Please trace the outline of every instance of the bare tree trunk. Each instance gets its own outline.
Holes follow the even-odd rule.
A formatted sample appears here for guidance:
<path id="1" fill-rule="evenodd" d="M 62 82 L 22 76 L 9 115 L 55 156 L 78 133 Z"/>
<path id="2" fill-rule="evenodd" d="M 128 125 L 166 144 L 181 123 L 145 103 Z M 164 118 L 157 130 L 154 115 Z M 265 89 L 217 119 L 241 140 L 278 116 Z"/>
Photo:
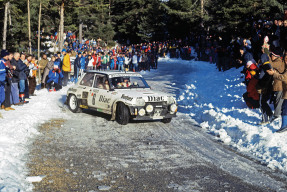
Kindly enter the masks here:
<path id="1" fill-rule="evenodd" d="M 32 54 L 32 50 L 31 37 L 31 30 L 30 15 L 30 4 L 29 0 L 27 0 L 28 15 L 28 32 L 29 46 L 29 52 L 28 50 L 29 54 Z"/>
<path id="2" fill-rule="evenodd" d="M 82 29 L 83 25 L 81 22 L 79 25 L 79 40 L 80 42 L 78 43 L 82 44 L 82 38 L 83 40 L 82 35 Z"/>
<path id="3" fill-rule="evenodd" d="M 63 33 L 64 35 L 64 0 L 62 0 L 62 2 L 60 14 L 60 34 L 59 39 L 60 37 L 59 41 L 60 45 L 59 44 L 60 52 L 63 48 L 63 44 L 64 40 Z"/>
<path id="4" fill-rule="evenodd" d="M 8 15 L 9 3 L 8 1 L 5 5 L 5 13 L 4 20 L 3 35 L 3 44 L 2 49 L 5 50 L 6 50 L 6 46 L 7 32 L 7 25 Z"/>
<path id="5" fill-rule="evenodd" d="M 204 15 L 204 0 L 201 0 L 201 27 L 204 27 L 203 19 Z"/>
<path id="6" fill-rule="evenodd" d="M 38 24 L 38 60 L 40 60 L 40 55 L 41 49 L 40 45 L 41 29 L 41 16 L 42 2 L 40 1 L 39 13 Z M 40 67 L 38 67 L 39 79 L 39 83 L 41 83 L 41 76 Z"/>

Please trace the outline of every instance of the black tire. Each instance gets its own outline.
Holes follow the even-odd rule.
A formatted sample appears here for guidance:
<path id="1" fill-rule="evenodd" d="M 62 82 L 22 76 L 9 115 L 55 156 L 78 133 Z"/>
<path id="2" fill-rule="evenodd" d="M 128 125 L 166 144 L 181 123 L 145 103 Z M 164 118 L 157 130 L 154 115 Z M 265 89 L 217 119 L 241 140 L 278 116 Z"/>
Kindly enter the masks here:
<path id="1" fill-rule="evenodd" d="M 76 96 L 72 94 L 70 95 L 69 95 L 68 99 L 68 103 L 67 103 L 69 108 L 73 113 L 77 113 L 82 112 L 82 110 L 79 106 L 79 102 Z"/>
<path id="2" fill-rule="evenodd" d="M 170 123 L 172 119 L 173 118 L 168 118 L 160 120 L 164 123 Z"/>
<path id="3" fill-rule="evenodd" d="M 127 107 L 124 103 L 118 103 L 117 106 L 116 115 L 116 119 L 117 123 L 122 124 L 120 125 L 125 125 L 129 123 L 130 116 L 129 111 Z"/>

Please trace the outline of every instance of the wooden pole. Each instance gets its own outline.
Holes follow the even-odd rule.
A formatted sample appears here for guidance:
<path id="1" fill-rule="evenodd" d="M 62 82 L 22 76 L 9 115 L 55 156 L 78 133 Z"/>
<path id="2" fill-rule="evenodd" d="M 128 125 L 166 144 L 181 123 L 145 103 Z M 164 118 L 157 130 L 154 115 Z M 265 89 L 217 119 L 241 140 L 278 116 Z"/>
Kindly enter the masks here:
<path id="1" fill-rule="evenodd" d="M 7 27 L 8 13 L 9 3 L 8 1 L 5 5 L 5 12 L 4 19 L 3 34 L 3 42 L 2 49 L 5 50 L 6 50 L 6 46 L 7 32 Z"/>
<path id="2" fill-rule="evenodd" d="M 40 59 L 41 45 L 40 47 L 41 43 L 40 45 L 41 41 L 40 43 L 41 33 L 41 16 L 42 2 L 40 1 L 39 11 L 38 24 L 38 62 Z M 39 79 L 39 83 L 41 83 L 41 76 L 40 67 L 38 67 Z"/>
<path id="3" fill-rule="evenodd" d="M 64 0 L 62 0 L 62 2 L 60 14 L 60 38 L 59 40 L 60 45 L 59 47 L 61 52 L 63 48 L 64 38 L 63 36 L 64 32 Z"/>
<path id="4" fill-rule="evenodd" d="M 28 15 L 28 32 L 29 46 L 29 52 L 28 50 L 29 54 L 32 54 L 32 50 L 31 37 L 31 30 L 30 15 L 30 4 L 29 0 L 27 0 Z"/>

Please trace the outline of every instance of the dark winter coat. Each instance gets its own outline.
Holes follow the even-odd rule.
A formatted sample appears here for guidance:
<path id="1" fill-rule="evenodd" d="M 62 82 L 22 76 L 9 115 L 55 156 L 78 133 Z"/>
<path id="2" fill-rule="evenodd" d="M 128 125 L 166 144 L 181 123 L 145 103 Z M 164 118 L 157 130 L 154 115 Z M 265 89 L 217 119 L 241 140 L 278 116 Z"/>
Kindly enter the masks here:
<path id="1" fill-rule="evenodd" d="M 81 68 L 81 66 L 80 61 L 81 57 L 77 56 L 74 62 L 74 72 L 75 74 L 77 70 Z"/>
<path id="2" fill-rule="evenodd" d="M 27 78 L 26 72 L 27 73 L 29 73 L 29 69 L 27 65 L 23 63 L 24 62 L 20 59 L 19 58 L 18 65 L 18 69 L 17 67 L 15 71 L 17 71 L 19 75 L 19 80 L 26 80 Z"/>
<path id="3" fill-rule="evenodd" d="M 11 65 L 16 67 L 15 71 L 14 69 L 13 72 L 12 83 L 18 83 L 20 79 L 19 78 L 19 69 L 18 71 L 20 59 L 17 61 L 13 58 L 11 61 Z"/>

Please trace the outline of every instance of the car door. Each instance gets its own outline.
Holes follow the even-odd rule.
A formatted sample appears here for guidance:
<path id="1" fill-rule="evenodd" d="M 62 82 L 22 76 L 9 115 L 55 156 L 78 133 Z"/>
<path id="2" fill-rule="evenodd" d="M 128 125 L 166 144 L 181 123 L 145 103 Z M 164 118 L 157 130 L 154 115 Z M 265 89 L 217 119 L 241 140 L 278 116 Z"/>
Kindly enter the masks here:
<path id="1" fill-rule="evenodd" d="M 95 73 L 86 73 L 85 76 L 84 76 L 79 84 L 80 89 L 81 87 L 82 93 L 82 104 L 86 106 L 89 106 L 89 104 L 88 100 L 90 95 L 91 95 L 94 82 L 95 78 Z"/>
<path id="2" fill-rule="evenodd" d="M 92 102 L 94 102 L 94 105 L 95 107 L 104 111 L 110 111 L 111 107 L 112 100 L 111 99 L 110 85 L 107 76 L 103 74 L 97 74 L 95 78 L 94 87 L 93 92 L 94 94 Z"/>

